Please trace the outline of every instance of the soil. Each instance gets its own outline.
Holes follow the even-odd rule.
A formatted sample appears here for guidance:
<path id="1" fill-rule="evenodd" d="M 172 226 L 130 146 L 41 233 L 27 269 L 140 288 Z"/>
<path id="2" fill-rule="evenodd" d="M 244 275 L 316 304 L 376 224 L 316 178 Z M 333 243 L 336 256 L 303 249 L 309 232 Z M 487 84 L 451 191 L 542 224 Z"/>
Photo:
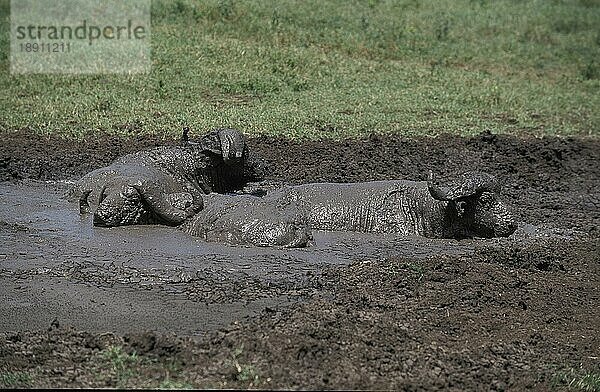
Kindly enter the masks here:
<path id="1" fill-rule="evenodd" d="M 440 240 L 340 233 L 316 233 L 314 247 L 302 250 L 239 247 L 205 243 L 172 228 L 146 226 L 97 230 L 60 196 L 70 181 L 124 154 L 151 146 L 178 143 L 142 136 L 128 139 L 99 135 L 80 141 L 35 136 L 23 130 L 3 134 L 0 163 L 0 387 L 156 387 L 342 389 L 475 390 L 598 388 L 600 377 L 600 140 L 580 138 L 520 138 L 487 133 L 471 138 L 449 136 L 427 139 L 374 135 L 366 139 L 340 141 L 297 141 L 268 137 L 249 139 L 250 148 L 269 162 L 270 178 L 296 184 L 321 181 L 346 182 L 388 179 L 425 180 L 430 169 L 441 179 L 469 170 L 482 170 L 496 175 L 504 182 L 503 196 L 521 223 L 516 233 L 507 239 Z"/>

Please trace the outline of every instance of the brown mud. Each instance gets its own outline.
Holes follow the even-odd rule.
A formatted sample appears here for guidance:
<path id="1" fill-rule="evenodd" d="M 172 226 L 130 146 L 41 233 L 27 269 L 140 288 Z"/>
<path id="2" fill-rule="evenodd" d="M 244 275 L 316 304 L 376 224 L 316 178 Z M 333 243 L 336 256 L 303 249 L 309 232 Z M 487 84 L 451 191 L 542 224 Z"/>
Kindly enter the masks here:
<path id="1" fill-rule="evenodd" d="M 60 196 L 72 179 L 111 162 L 115 157 L 150 146 L 177 143 L 144 137 L 124 139 L 99 136 L 79 142 L 34 136 L 21 131 L 4 134 L 0 152 L 0 301 L 0 387 L 164 386 L 296 388 L 512 390 L 572 387 L 600 377 L 600 164 L 600 141 L 592 139 L 527 139 L 485 134 L 472 138 L 405 139 L 378 135 L 362 140 L 301 142 L 260 136 L 249 141 L 250 147 L 270 163 L 272 179 L 295 183 L 331 181 L 345 182 L 391 179 L 425 180 L 430 169 L 441 177 L 451 177 L 469 169 L 492 172 L 504 182 L 503 197 L 515 212 L 521 227 L 509 238 L 486 240 L 445 240 L 321 232 L 315 234 L 315 246 L 307 249 L 253 248 L 206 243 L 171 228 L 145 226 L 96 229 Z"/>

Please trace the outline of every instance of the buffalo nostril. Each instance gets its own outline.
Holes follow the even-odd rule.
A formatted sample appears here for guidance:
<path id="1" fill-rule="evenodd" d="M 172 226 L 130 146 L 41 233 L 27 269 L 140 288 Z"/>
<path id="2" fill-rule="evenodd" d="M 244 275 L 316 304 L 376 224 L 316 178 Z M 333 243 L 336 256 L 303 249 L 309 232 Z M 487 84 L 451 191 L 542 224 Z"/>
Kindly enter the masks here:
<path id="1" fill-rule="evenodd" d="M 139 196 L 139 192 L 134 187 L 128 186 L 129 187 L 125 187 L 121 194 L 125 199 L 137 199 Z"/>
<path id="2" fill-rule="evenodd" d="M 95 226 L 99 226 L 103 227 L 107 226 L 107 223 L 105 219 L 100 215 L 96 213 L 93 216 L 93 225 Z"/>
<path id="3" fill-rule="evenodd" d="M 97 211 L 93 216 L 93 224 L 94 226 L 103 227 L 110 227 L 115 226 L 114 222 L 112 222 L 110 218 L 106 217 L 102 214 L 99 214 Z"/>

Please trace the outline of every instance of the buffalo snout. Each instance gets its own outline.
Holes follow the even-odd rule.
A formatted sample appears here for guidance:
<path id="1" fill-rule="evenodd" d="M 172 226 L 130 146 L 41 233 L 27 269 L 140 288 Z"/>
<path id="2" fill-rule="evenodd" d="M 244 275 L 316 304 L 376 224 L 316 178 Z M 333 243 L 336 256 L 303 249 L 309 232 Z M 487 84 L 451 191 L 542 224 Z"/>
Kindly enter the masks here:
<path id="1" fill-rule="evenodd" d="M 123 186 L 118 188 L 105 188 L 102 193 L 99 204 L 93 216 L 93 225 L 101 227 L 109 227 L 138 224 L 141 223 L 143 217 L 147 214 L 140 196 L 137 190 L 130 186 Z"/>
<path id="2" fill-rule="evenodd" d="M 468 230 L 474 236 L 489 238 L 498 237 L 507 237 L 514 233 L 518 226 L 517 221 L 505 203 L 501 201 L 496 193 L 488 192 L 483 192 L 475 201 L 473 204 L 472 216 L 468 218 L 469 224 Z"/>

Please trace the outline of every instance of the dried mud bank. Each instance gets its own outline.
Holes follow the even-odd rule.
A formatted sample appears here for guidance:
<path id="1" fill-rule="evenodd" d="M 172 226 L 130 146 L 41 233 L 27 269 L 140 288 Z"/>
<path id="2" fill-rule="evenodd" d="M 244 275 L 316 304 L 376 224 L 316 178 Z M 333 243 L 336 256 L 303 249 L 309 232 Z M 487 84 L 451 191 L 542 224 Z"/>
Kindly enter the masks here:
<path id="1" fill-rule="evenodd" d="M 184 234 L 159 228 L 95 231 L 58 197 L 65 184 L 38 180 L 67 180 L 106 164 L 119 155 L 161 143 L 148 137 L 127 139 L 99 137 L 81 143 L 33 137 L 24 132 L 6 134 L 0 152 L 1 236 L 0 274 L 3 320 L 0 324 L 0 386 L 74 387 L 83 386 L 156 386 L 401 389 L 409 390 L 454 389 L 523 390 L 582 385 L 600 376 L 600 317 L 597 312 L 600 301 L 600 142 L 593 139 L 524 139 L 486 134 L 473 138 L 406 139 L 382 136 L 339 142 L 302 142 L 263 137 L 250 140 L 251 147 L 271 164 L 273 178 L 293 183 L 393 179 L 425 180 L 429 169 L 444 177 L 475 169 L 497 175 L 504 182 L 503 197 L 514 209 L 522 228 L 508 239 L 455 241 L 319 234 L 319 245 L 311 251 L 267 250 L 191 243 Z"/>

